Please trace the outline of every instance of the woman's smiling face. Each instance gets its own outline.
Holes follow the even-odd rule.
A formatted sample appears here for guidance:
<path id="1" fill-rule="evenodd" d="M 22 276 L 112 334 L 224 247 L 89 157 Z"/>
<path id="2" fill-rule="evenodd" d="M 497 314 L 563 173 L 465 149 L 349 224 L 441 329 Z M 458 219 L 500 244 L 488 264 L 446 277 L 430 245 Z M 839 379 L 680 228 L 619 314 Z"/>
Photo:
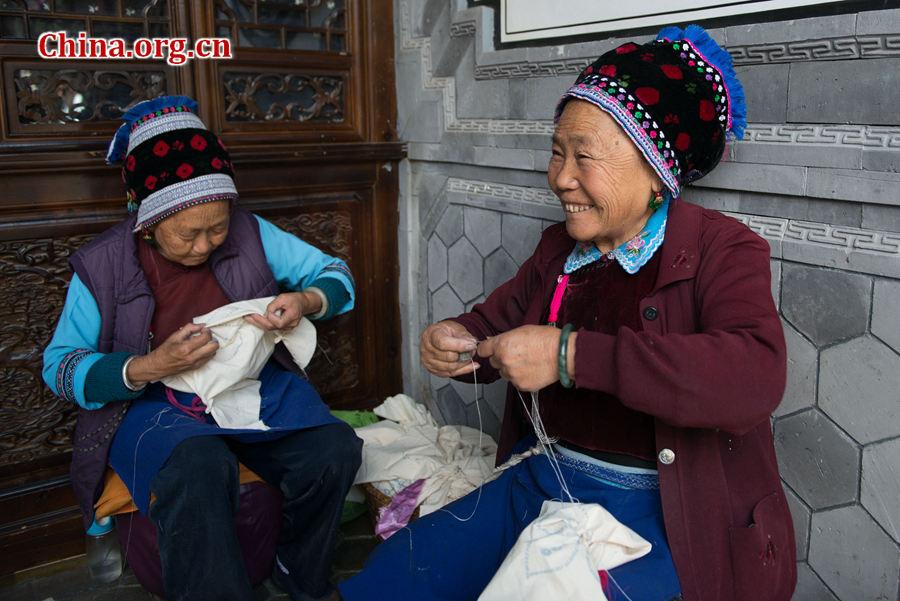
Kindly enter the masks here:
<path id="1" fill-rule="evenodd" d="M 548 180 L 551 188 L 560 200 L 566 215 L 566 228 L 571 237 L 582 242 L 594 242 L 602 252 L 608 252 L 637 235 L 644 226 L 652 213 L 649 203 L 655 192 L 662 190 L 662 183 L 637 148 L 614 119 L 597 107 L 585 101 L 571 100 L 566 105 L 557 125 L 553 138 L 552 156 L 548 168 Z"/>

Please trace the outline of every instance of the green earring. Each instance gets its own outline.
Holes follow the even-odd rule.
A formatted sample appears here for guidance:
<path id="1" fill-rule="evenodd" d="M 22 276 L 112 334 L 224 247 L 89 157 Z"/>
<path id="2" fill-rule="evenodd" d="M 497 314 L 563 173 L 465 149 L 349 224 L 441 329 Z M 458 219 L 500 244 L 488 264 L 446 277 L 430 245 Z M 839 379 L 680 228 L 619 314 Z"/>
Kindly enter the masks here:
<path id="1" fill-rule="evenodd" d="M 649 207 L 654 211 L 661 207 L 664 201 L 664 197 L 662 191 L 655 191 L 649 202 Z"/>

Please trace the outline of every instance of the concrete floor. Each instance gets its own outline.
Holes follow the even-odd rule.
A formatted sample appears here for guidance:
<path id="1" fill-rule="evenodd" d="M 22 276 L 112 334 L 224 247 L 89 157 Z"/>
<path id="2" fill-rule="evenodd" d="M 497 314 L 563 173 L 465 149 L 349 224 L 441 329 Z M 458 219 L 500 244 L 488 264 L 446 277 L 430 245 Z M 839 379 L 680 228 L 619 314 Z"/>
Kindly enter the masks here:
<path id="1" fill-rule="evenodd" d="M 9 582 L 0 584 L 0 600 L 7 601 L 152 601 L 157 598 L 143 590 L 128 567 L 118 581 L 112 584 L 97 584 L 92 581 L 83 556 L 59 562 L 18 574 Z M 374 535 L 369 515 L 364 515 L 340 527 L 341 533 L 333 566 L 333 580 L 337 582 L 354 574 L 360 570 L 366 558 L 379 541 Z M 255 590 L 256 601 L 287 601 L 288 597 L 268 580 Z"/>

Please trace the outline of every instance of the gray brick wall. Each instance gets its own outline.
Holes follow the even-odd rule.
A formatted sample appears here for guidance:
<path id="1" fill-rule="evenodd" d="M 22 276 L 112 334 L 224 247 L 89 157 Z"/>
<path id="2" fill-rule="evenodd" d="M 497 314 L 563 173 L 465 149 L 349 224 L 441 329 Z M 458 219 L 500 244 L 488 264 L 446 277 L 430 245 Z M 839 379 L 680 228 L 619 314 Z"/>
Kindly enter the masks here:
<path id="1" fill-rule="evenodd" d="M 900 305 L 900 122 L 891 103 L 900 91 L 900 8 L 712 29 L 711 34 L 730 49 L 748 93 L 750 123 L 744 140 L 731 146 L 727 161 L 685 193 L 687 199 L 736 217 L 771 242 L 773 294 L 782 314 L 789 355 L 789 379 L 785 397 L 773 420 L 778 457 L 795 524 L 799 565 L 797 600 L 890 601 L 900 598 Z M 468 309 L 508 278 L 530 254 L 542 229 L 563 217 L 546 179 L 552 111 L 559 94 L 588 62 L 625 39 L 606 38 L 593 42 L 495 50 L 493 8 L 467 6 L 466 0 L 395 0 L 397 77 L 400 133 L 409 144 L 409 159 L 401 170 L 401 301 L 404 329 L 404 384 L 407 392 L 426 402 L 440 420 L 478 426 L 478 407 L 485 430 L 496 435 L 503 411 L 504 383 L 476 387 L 429 376 L 418 364 L 418 335 L 426 324 Z"/>

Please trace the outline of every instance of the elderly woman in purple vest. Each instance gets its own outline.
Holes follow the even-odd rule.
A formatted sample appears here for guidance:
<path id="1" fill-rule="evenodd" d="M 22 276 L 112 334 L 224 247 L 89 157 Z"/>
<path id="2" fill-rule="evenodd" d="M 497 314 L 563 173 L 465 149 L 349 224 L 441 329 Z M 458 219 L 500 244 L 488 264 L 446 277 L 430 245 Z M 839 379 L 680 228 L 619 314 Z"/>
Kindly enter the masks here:
<path id="1" fill-rule="evenodd" d="M 265 313 L 248 319 L 259 328 L 285 330 L 296 326 L 302 316 L 320 321 L 353 309 L 354 283 L 346 264 L 239 207 L 229 152 L 196 115 L 196 102 L 186 97 L 165 97 L 141 103 L 129 110 L 110 147 L 108 162 L 121 162 L 131 216 L 93 240 L 72 257 L 73 276 L 55 334 L 45 352 L 44 380 L 56 394 L 80 406 L 72 464 L 73 485 L 89 525 L 108 463 L 127 486 L 138 509 L 156 524 L 166 596 L 170 599 L 253 599 L 233 524 L 238 492 L 238 461 L 282 491 L 282 524 L 273 577 L 295 599 L 329 598 L 336 593 L 327 581 L 343 500 L 359 466 L 361 443 L 350 427 L 335 419 L 308 381 L 277 351 L 260 375 L 260 417 L 269 430 L 222 429 L 208 416 L 189 411 L 194 395 L 169 391 L 158 380 L 204 365 L 218 350 L 209 329 L 191 319 L 234 301 L 275 296 Z"/>
<path id="2" fill-rule="evenodd" d="M 745 125 L 744 97 L 729 55 L 699 27 L 665 28 L 652 43 L 624 43 L 587 66 L 558 102 L 547 178 L 565 213 L 565 222 L 546 228 L 534 252 L 513 277 L 465 314 L 429 326 L 421 336 L 421 360 L 431 374 L 489 382 L 502 377 L 509 381 L 497 461 L 532 447 L 540 452 L 510 466 L 484 487 L 440 511 L 425 516 L 377 547 L 362 572 L 339 585 L 345 599 L 415 599 L 419 601 L 465 601 L 477 599 L 525 527 L 535 519 L 547 499 L 599 504 L 653 545 L 649 554 L 598 575 L 608 600 L 657 601 L 683 600 L 788 601 L 796 578 L 791 519 L 778 473 L 769 418 L 784 393 L 786 365 L 783 334 L 771 293 L 768 244 L 738 221 L 679 199 L 683 186 L 713 170 L 723 155 L 727 135 L 740 136 Z M 561 537 L 554 566 L 573 561 L 576 539 Z"/>

